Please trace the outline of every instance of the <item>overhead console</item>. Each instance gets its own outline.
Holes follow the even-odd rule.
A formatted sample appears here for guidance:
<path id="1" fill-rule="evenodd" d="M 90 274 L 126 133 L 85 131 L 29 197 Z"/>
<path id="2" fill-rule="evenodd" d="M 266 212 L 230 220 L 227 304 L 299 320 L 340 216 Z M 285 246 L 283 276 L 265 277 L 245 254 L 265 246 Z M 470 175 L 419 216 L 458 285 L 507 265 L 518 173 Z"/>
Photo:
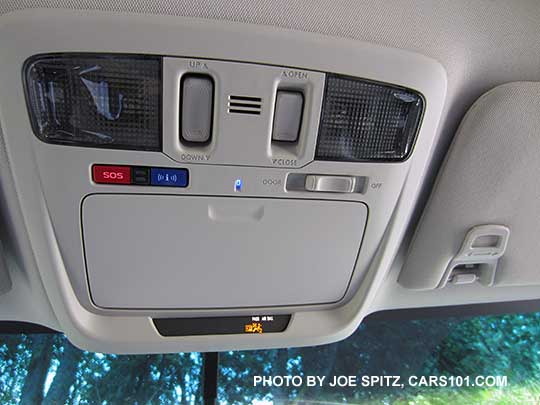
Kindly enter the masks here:
<path id="1" fill-rule="evenodd" d="M 380 256 L 396 249 L 418 191 L 418 176 L 422 176 L 433 142 L 446 88 L 445 73 L 436 62 L 418 55 L 356 43 L 345 43 L 309 36 L 288 43 L 285 38 L 297 38 L 292 32 L 257 32 L 253 27 L 208 25 L 167 18 L 122 17 L 66 14 L 64 22 L 77 25 L 82 37 L 52 37 L 55 16 L 33 17 L 32 29 L 40 36 L 24 35 L 8 53 L 13 57 L 0 61 L 0 120 L 25 219 L 44 232 L 28 236 L 41 258 L 37 267 L 64 331 L 81 346 L 110 351 L 210 350 L 320 343 L 343 337 L 358 325 L 381 272 Z M 10 46 L 9 34 L 20 33 L 16 23 L 30 17 L 22 12 L 0 23 L 0 45 Z M 250 35 L 254 46 L 225 46 Z M 122 28 L 133 34 L 127 42 L 113 34 Z M 200 340 L 199 335 L 217 335 L 214 341 Z M 95 32 L 95 39 L 84 35 L 85 29 Z M 209 35 L 223 40 L 207 41 Z"/>
<path id="2" fill-rule="evenodd" d="M 290 68 L 255 64 L 140 55 L 65 53 L 33 56 L 24 66 L 26 98 L 35 135 L 43 141 L 68 147 L 86 147 L 154 151 L 182 163 L 255 167 L 288 167 L 287 173 L 262 170 L 260 179 L 248 179 L 246 169 L 228 169 L 237 177 L 218 179 L 222 168 L 209 167 L 204 175 L 196 167 L 148 167 L 117 162 L 100 164 L 99 151 L 84 154 L 93 161 L 89 183 L 96 183 L 95 192 L 109 192 L 102 184 L 139 186 L 144 194 L 129 195 L 135 188 L 121 189 L 126 194 L 86 195 L 81 204 L 81 225 L 89 293 L 93 305 L 103 309 L 179 309 L 244 308 L 337 303 L 345 296 L 360 248 L 369 211 L 362 198 L 370 179 L 338 162 L 401 162 L 412 152 L 424 108 L 424 98 L 413 90 L 359 78 Z M 228 197 L 194 196 L 193 189 L 205 187 L 208 194 L 221 185 L 229 186 Z M 315 160 L 334 161 L 330 168 L 313 171 L 293 171 Z M 156 191 L 158 187 L 170 187 L 175 195 L 145 195 Z M 264 194 L 265 186 L 272 186 L 272 198 L 252 198 Z M 254 295 L 245 292 L 254 287 L 259 291 Z M 341 200 L 350 193 L 349 201 Z"/>

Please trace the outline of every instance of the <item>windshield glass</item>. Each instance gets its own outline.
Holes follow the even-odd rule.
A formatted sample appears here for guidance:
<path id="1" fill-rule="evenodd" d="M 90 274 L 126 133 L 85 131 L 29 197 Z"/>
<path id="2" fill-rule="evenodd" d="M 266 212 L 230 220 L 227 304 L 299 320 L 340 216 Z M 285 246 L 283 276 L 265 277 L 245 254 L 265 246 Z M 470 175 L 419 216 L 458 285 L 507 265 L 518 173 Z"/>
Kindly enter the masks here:
<path id="1" fill-rule="evenodd" d="M 342 342 L 316 347 L 255 351 L 232 351 L 219 354 L 219 372 L 217 380 L 218 404 L 381 403 L 415 404 L 434 403 L 536 403 L 540 398 L 540 313 L 523 314 L 461 318 L 410 320 L 374 320 L 366 322 L 350 337 Z M 28 404 L 171 404 L 203 404 L 203 355 L 199 353 L 184 353 L 161 355 L 114 355 L 85 352 L 73 347 L 62 334 L 3 334 L 0 349 L 0 402 Z"/>

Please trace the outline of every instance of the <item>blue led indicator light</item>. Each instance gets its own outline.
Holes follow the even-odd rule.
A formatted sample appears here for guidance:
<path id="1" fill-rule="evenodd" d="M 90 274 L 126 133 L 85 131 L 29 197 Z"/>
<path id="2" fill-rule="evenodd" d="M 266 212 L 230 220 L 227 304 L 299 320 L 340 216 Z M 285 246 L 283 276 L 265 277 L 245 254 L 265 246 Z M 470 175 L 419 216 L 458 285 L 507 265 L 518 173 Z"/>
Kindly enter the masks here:
<path id="1" fill-rule="evenodd" d="M 234 188 L 236 192 L 240 192 L 242 189 L 243 182 L 242 179 L 236 179 L 234 184 Z"/>

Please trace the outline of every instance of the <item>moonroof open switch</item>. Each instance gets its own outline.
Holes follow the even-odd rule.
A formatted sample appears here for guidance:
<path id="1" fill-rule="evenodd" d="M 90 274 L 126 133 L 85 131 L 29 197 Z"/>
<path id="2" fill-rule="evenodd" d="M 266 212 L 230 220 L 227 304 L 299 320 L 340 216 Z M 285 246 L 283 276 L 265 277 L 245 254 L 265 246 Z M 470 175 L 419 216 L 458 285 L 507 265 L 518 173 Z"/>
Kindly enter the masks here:
<path id="1" fill-rule="evenodd" d="M 304 98 L 302 93 L 298 91 L 291 91 L 279 90 L 277 93 L 276 99 L 272 137 L 272 141 L 283 142 L 296 142 L 298 139 L 301 126 Z"/>

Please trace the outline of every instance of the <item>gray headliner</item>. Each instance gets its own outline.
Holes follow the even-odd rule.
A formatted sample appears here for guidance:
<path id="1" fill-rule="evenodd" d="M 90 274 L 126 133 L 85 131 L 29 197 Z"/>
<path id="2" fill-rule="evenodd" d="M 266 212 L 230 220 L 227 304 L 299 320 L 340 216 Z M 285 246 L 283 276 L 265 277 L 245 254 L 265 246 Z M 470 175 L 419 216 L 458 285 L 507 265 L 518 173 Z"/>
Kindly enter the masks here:
<path id="1" fill-rule="evenodd" d="M 371 0 L 271 0 L 154 0 L 0 0 L 0 14 L 32 8 L 51 8 L 81 10 L 96 10 L 192 17 L 278 27 L 368 42 L 417 52 L 439 61 L 447 72 L 447 91 L 446 102 L 440 124 L 440 137 L 431 166 L 437 169 L 461 119 L 470 105 L 483 93 L 500 84 L 513 81 L 531 81 L 540 80 L 540 8 L 540 3 L 535 0 L 402 0 L 398 2 Z M 430 185 L 436 172 L 432 172 L 425 185 Z"/>
<path id="2" fill-rule="evenodd" d="M 120 11 L 206 18 L 280 27 L 364 41 L 414 51 L 438 60 L 447 71 L 448 83 L 446 102 L 439 130 L 441 136 L 436 157 L 431 163 L 433 168 L 437 168 L 462 116 L 471 104 L 484 92 L 500 84 L 511 81 L 540 80 L 540 7 L 540 3 L 534 0 L 512 1 L 494 0 L 474 0 L 439 1 L 405 0 L 398 2 L 362 1 L 273 1 L 257 0 L 231 1 L 223 0 L 202 2 L 195 0 L 179 1 L 111 0 L 71 1 L 67 0 L 51 1 L 46 0 L 12 1 L 0 0 L 0 14 L 20 9 L 37 8 L 60 8 Z M 398 287 L 395 281 L 403 258 L 398 257 L 372 310 L 413 306 L 478 302 L 516 298 L 535 298 L 540 296 L 540 290 L 534 287 L 514 288 L 501 288 L 497 294 L 470 288 L 457 291 L 450 289 L 444 293 L 412 293 Z M 57 324 L 52 311 L 48 310 L 38 277 L 17 270 L 14 280 L 15 287 L 19 276 L 30 282 L 24 284 L 20 293 L 28 293 L 30 284 L 34 300 L 39 306 L 29 304 L 27 311 L 38 311 L 43 322 L 54 328 Z M 8 264 L 25 267 L 12 261 L 14 247 L 7 243 Z M 424 186 L 431 184 L 428 178 Z"/>

